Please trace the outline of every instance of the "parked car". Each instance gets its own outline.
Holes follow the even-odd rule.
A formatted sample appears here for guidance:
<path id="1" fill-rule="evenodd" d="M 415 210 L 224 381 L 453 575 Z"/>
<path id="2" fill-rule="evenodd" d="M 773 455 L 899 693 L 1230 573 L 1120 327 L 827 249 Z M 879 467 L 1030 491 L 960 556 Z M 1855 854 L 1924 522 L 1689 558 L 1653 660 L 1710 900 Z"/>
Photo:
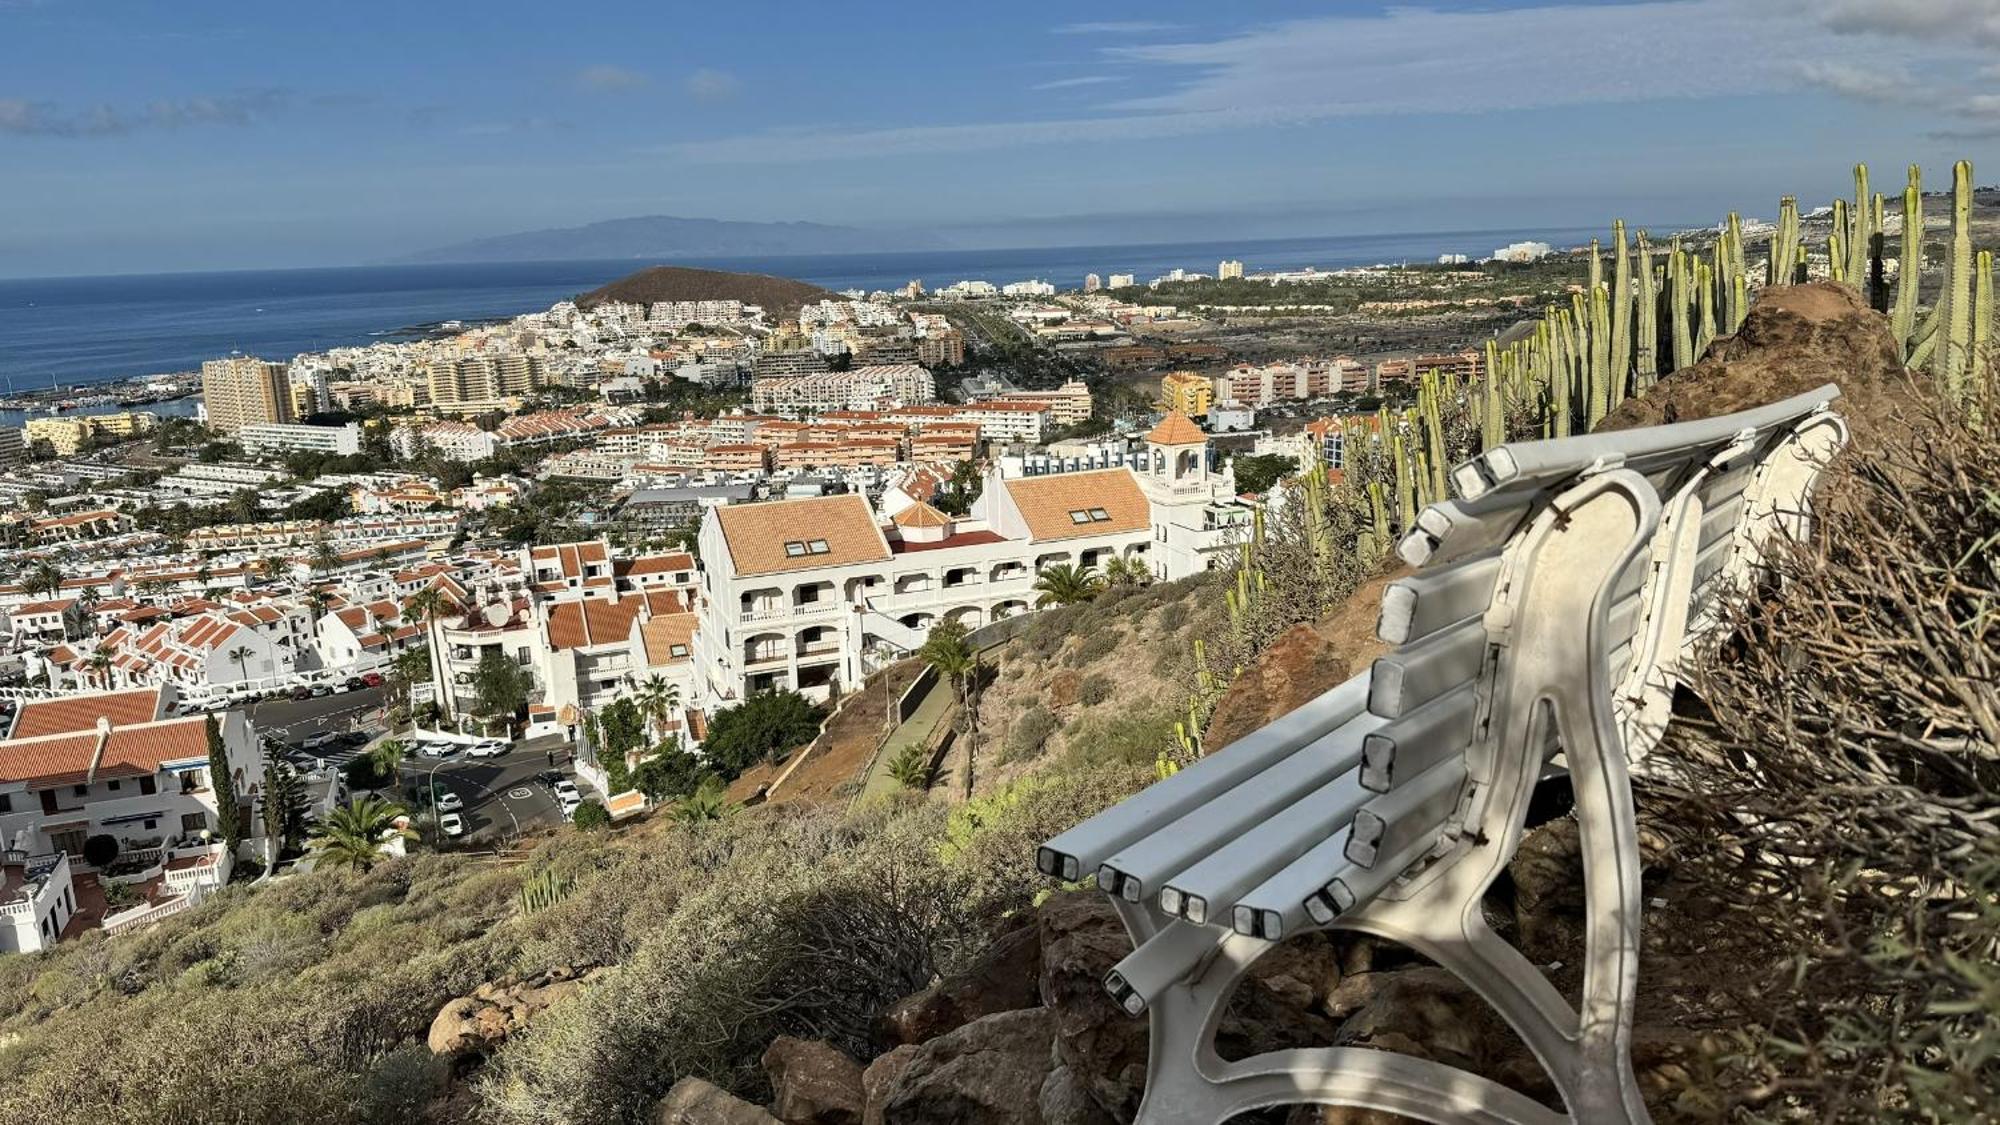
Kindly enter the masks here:
<path id="1" fill-rule="evenodd" d="M 361 676 L 355 676 L 347 679 L 344 685 L 344 689 L 348 691 L 354 691 L 362 689 L 369 686 Z"/>
<path id="2" fill-rule="evenodd" d="M 323 732 L 306 737 L 300 744 L 300 749 L 307 752 L 317 752 L 338 745 L 342 740 L 342 735 L 337 732 Z"/>
<path id="3" fill-rule="evenodd" d="M 441 791 L 436 798 L 436 808 L 441 812 L 452 812 L 462 809 L 464 805 L 462 797 L 454 791 Z"/>
<path id="4" fill-rule="evenodd" d="M 322 684 L 313 685 L 310 689 L 310 697 L 324 697 L 334 694 L 334 689 L 331 685 L 322 683 Z"/>
<path id="5" fill-rule="evenodd" d="M 363 674 L 359 677 L 367 687 L 381 687 L 385 681 L 385 678 L 380 672 L 370 671 Z"/>
<path id="6" fill-rule="evenodd" d="M 305 701 L 311 699 L 315 694 L 313 688 L 305 685 L 300 685 L 292 690 L 289 694 L 289 698 L 293 701 Z"/>
<path id="7" fill-rule="evenodd" d="M 427 757 L 444 758 L 449 757 L 458 752 L 460 746 L 453 742 L 437 740 L 427 740 L 418 744 L 420 754 Z"/>
<path id="8" fill-rule="evenodd" d="M 509 745 L 507 741 L 499 739 L 485 739 L 467 749 L 468 757 L 479 758 L 488 758 L 501 756 L 507 752 Z"/>
<path id="9" fill-rule="evenodd" d="M 438 822 L 439 828 L 446 837 L 457 838 L 465 834 L 465 826 L 460 814 L 448 811 L 440 816 Z"/>
<path id="10" fill-rule="evenodd" d="M 581 794 L 572 781 L 565 778 L 553 784 L 551 788 L 558 801 L 564 805 L 566 812 L 569 808 L 581 803 L 582 799 Z"/>
<path id="11" fill-rule="evenodd" d="M 553 787 L 566 780 L 565 776 L 561 771 L 553 769 L 545 769 L 536 775 L 537 780 L 546 786 Z"/>

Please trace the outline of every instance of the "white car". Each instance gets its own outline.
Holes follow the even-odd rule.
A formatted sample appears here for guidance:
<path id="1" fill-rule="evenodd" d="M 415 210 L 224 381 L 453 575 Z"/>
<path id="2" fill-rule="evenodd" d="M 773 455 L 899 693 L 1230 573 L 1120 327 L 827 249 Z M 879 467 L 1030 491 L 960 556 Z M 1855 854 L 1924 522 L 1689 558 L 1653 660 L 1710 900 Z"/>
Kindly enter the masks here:
<path id="1" fill-rule="evenodd" d="M 551 788 L 558 801 L 566 807 L 580 804 L 582 800 L 581 794 L 572 781 L 564 779 L 554 783 Z"/>
<path id="2" fill-rule="evenodd" d="M 507 741 L 498 739 L 486 739 L 470 747 L 467 751 L 468 756 L 474 758 L 490 758 L 504 755 L 508 750 L 510 745 Z"/>
<path id="3" fill-rule="evenodd" d="M 426 757 L 445 758 L 457 753 L 460 748 L 458 744 L 446 741 L 428 740 L 419 743 L 419 752 Z"/>
<path id="4" fill-rule="evenodd" d="M 454 812 L 446 812 L 439 817 L 438 824 L 441 831 L 446 837 L 456 838 L 465 834 L 465 825 L 460 815 Z"/>
<path id="5" fill-rule="evenodd" d="M 458 793 L 443 790 L 436 798 L 436 809 L 441 812 L 451 812 L 462 809 L 464 805 L 463 800 Z"/>

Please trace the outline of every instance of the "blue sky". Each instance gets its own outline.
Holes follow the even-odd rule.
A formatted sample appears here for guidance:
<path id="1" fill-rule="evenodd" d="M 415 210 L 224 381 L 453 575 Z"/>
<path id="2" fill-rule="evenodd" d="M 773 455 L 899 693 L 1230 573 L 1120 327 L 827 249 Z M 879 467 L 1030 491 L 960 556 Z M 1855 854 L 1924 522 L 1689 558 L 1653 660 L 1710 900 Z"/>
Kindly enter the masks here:
<path id="1" fill-rule="evenodd" d="M 1732 207 L 1769 215 L 1783 191 L 1817 200 L 1842 190 L 1857 158 L 1895 182 L 1903 164 L 1986 157 L 1983 183 L 2000 169 L 2000 0 L 1652 0 L 1636 3 L 1178 3 L 1059 5 L 546 2 L 262 4 L 0 0 L 0 277 L 367 262 L 470 237 L 647 214 L 935 229 L 959 245 L 1023 245 L 1595 224 L 1616 215 L 1657 223 L 1707 220 Z"/>

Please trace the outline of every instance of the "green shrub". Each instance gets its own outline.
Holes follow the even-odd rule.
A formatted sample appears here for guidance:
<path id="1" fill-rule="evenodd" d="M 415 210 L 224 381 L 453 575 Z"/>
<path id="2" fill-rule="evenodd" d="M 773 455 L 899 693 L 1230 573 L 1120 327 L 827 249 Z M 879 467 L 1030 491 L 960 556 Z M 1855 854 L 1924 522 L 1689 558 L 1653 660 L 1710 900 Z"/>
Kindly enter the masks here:
<path id="1" fill-rule="evenodd" d="M 1040 755 L 1047 740 L 1059 727 L 1057 720 L 1040 702 L 1034 702 L 1013 723 L 1007 733 L 1001 758 L 1003 763 L 1025 760 Z"/>
<path id="2" fill-rule="evenodd" d="M 1094 706 L 1107 700 L 1112 696 L 1115 684 L 1104 674 L 1091 674 L 1083 679 L 1078 688 L 1078 701 L 1085 706 Z"/>
<path id="3" fill-rule="evenodd" d="M 571 821 L 576 830 L 591 831 L 606 828 L 611 824 L 611 816 L 601 803 L 593 800 L 581 803 L 572 815 Z"/>
<path id="4" fill-rule="evenodd" d="M 1123 639 L 1123 634 L 1114 628 L 1100 628 L 1086 634 L 1070 653 L 1067 662 L 1073 666 L 1088 664 L 1101 660 L 1117 650 Z"/>
<path id="5" fill-rule="evenodd" d="M 1177 633 L 1187 625 L 1190 617 L 1190 610 L 1185 602 L 1176 601 L 1165 606 L 1160 612 L 1158 620 L 1159 627 L 1164 631 L 1171 633 Z"/>

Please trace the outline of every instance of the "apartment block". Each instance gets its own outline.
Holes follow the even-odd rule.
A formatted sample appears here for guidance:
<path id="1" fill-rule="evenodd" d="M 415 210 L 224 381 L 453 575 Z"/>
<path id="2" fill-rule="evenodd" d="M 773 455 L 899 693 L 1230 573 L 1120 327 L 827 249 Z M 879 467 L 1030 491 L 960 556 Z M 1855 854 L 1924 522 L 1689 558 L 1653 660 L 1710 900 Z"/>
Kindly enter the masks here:
<path id="1" fill-rule="evenodd" d="M 845 410 L 866 410 L 889 404 L 916 404 L 932 402 L 937 392 L 931 373 L 915 363 L 857 367 L 848 371 L 786 376 L 760 376 L 752 382 L 752 405 L 755 410 L 797 413 Z"/>
<path id="2" fill-rule="evenodd" d="M 1161 409 L 1171 413 L 1179 413 L 1192 418 L 1205 417 L 1213 401 L 1214 385 L 1209 378 L 1192 371 L 1175 371 L 1163 377 L 1161 387 Z"/>
<path id="3" fill-rule="evenodd" d="M 358 423 L 351 422 L 338 426 L 321 426 L 275 423 L 254 423 L 237 430 L 237 436 L 246 453 L 253 455 L 284 454 L 294 452 L 314 452 L 341 455 L 359 454 L 361 446 L 361 431 Z"/>
<path id="4" fill-rule="evenodd" d="M 251 357 L 239 356 L 206 361 L 202 366 L 203 402 L 208 427 L 220 433 L 233 433 L 247 425 L 259 423 L 289 423 L 295 420 L 291 383 L 286 366 Z"/>

